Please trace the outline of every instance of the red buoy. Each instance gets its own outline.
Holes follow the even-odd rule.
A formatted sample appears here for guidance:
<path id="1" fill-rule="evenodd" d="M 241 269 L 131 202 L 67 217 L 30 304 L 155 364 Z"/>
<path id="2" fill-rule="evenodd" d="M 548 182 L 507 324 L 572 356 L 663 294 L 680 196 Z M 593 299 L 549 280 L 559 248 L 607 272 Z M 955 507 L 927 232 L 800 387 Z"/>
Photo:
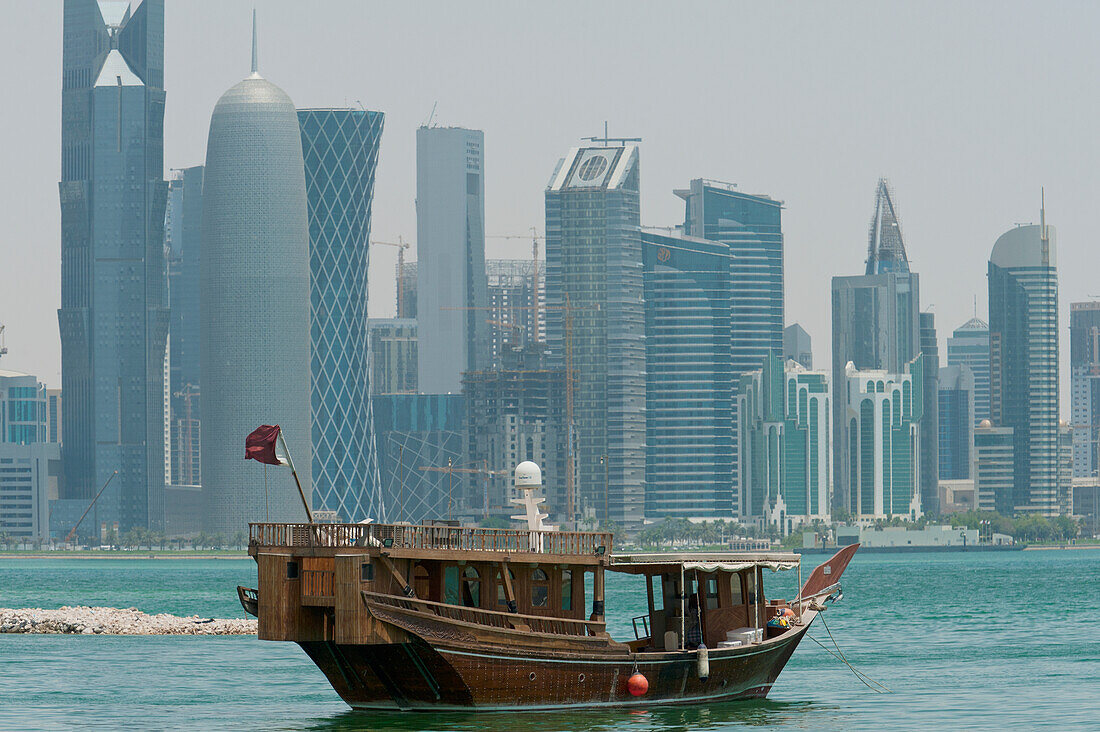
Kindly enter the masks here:
<path id="1" fill-rule="evenodd" d="M 628 689 L 631 695 L 638 697 L 647 693 L 649 685 L 646 677 L 640 673 L 635 672 L 628 680 Z"/>

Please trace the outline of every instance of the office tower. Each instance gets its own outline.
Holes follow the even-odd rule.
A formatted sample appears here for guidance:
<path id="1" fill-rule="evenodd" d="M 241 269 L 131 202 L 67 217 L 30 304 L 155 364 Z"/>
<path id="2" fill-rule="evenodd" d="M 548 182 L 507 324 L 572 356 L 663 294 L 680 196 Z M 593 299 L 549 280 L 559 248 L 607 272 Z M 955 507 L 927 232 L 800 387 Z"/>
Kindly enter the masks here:
<path id="1" fill-rule="evenodd" d="M 60 443 L 63 427 L 63 401 L 61 389 L 47 389 L 47 442 L 56 443 Z"/>
<path id="2" fill-rule="evenodd" d="M 163 0 L 146 0 L 134 8 L 126 1 L 66 0 L 64 7 L 64 41 L 62 83 L 62 169 L 60 186 L 62 242 L 62 302 L 58 314 L 62 348 L 62 385 L 69 408 L 63 434 L 65 497 L 90 500 L 116 470 L 120 472 L 96 504 L 99 517 L 119 522 L 121 528 L 162 528 L 164 460 L 163 372 L 167 323 L 163 227 L 166 187 L 163 177 L 163 123 L 165 96 L 163 88 Z"/>
<path id="3" fill-rule="evenodd" d="M 939 515 L 939 497 L 938 493 L 939 473 L 939 460 L 938 451 L 939 441 L 938 386 L 939 366 L 938 343 L 933 313 L 923 312 L 919 314 L 920 334 L 920 351 L 924 357 L 923 368 L 924 384 L 923 393 L 925 400 L 921 425 L 921 449 L 919 474 L 921 489 L 921 502 L 922 512 Z"/>
<path id="4" fill-rule="evenodd" d="M 1060 487 L 1058 434 L 1059 408 L 1057 316 L 1058 311 L 1056 234 L 1054 228 L 1045 225 L 1045 209 L 1041 225 L 1018 226 L 999 237 L 992 251 L 988 267 L 992 423 L 999 427 L 1011 427 L 1014 431 L 1014 489 L 1008 512 L 1035 512 L 1052 516 L 1058 512 Z"/>
<path id="5" fill-rule="evenodd" d="M 280 425 L 308 501 L 311 494 L 309 312 L 310 279 L 306 192 L 300 128 L 294 104 L 282 90 L 258 74 L 254 30 L 252 74 L 225 92 L 215 106 L 210 123 L 203 194 L 203 235 L 201 273 L 202 468 L 206 531 L 230 536 L 247 527 L 249 521 L 302 521 L 306 515 L 288 470 L 270 469 L 243 459 L 243 440 L 260 424 Z"/>
<path id="6" fill-rule="evenodd" d="M 396 310 L 398 319 L 409 319 L 415 322 L 417 315 L 417 262 L 402 262 L 395 268 L 396 274 Z"/>
<path id="7" fill-rule="evenodd" d="M 986 322 L 974 317 L 952 332 L 952 337 L 947 339 L 947 365 L 966 365 L 973 372 L 975 387 L 975 424 L 990 417 L 989 404 L 990 382 L 990 370 L 989 327 Z"/>
<path id="8" fill-rule="evenodd" d="M 168 343 L 169 359 L 169 398 L 170 408 L 169 427 L 172 485 L 201 485 L 201 408 L 199 403 L 201 390 L 200 341 L 200 274 L 202 231 L 202 193 L 204 166 L 196 166 L 174 172 L 169 181 L 165 229 L 168 269 L 170 313 Z"/>
<path id="9" fill-rule="evenodd" d="M 49 442 L 49 421 L 47 417 L 47 389 L 35 376 L 14 371 L 0 370 L 0 444 L 12 444 L 23 445 Z"/>
<path id="10" fill-rule="evenodd" d="M 544 281 L 542 274 L 545 270 L 545 263 L 519 259 L 521 260 L 486 260 L 487 288 L 487 305 L 486 318 L 488 344 L 487 363 L 490 369 L 501 368 L 504 358 L 502 352 L 507 344 L 512 347 L 545 342 L 545 311 L 542 307 L 545 297 Z"/>
<path id="11" fill-rule="evenodd" d="M 483 157 L 484 132 L 459 128 L 421 127 L 417 131 L 417 312 L 419 348 L 418 381 L 420 390 L 426 393 L 460 393 L 462 372 L 479 370 L 484 364 L 487 340 Z"/>
<path id="12" fill-rule="evenodd" d="M 418 357 L 417 324 L 415 319 L 401 318 L 387 318 L 385 319 L 370 319 L 368 323 L 371 355 L 371 389 L 374 394 L 417 393 L 417 361 Z"/>
<path id="13" fill-rule="evenodd" d="M 853 517 L 861 520 L 888 519 L 895 516 L 915 520 L 922 515 L 919 474 L 921 417 L 924 403 L 924 356 L 919 356 L 907 364 L 903 373 L 894 374 L 882 369 L 857 369 L 850 361 L 845 370 L 845 386 L 839 392 L 844 401 L 844 422 L 836 437 L 844 444 L 839 452 L 848 463 L 845 474 L 851 482 L 846 488 L 847 508 Z"/>
<path id="14" fill-rule="evenodd" d="M 986 419 L 981 421 L 974 431 L 974 478 L 978 509 L 982 511 L 995 511 L 1007 516 L 1012 514 L 1014 510 L 1013 506 L 1015 486 L 1014 430 L 1010 427 L 994 427 L 990 420 Z"/>
<path id="15" fill-rule="evenodd" d="M 851 362 L 857 370 L 881 370 L 893 374 L 901 374 L 907 364 L 920 353 L 919 292 L 919 276 L 909 271 L 908 261 L 891 193 L 884 179 L 880 179 L 876 191 L 875 210 L 871 220 L 865 275 L 834 277 L 832 281 L 832 358 L 834 433 L 834 482 L 837 504 L 850 506 L 855 499 L 845 492 L 857 483 L 848 473 L 851 463 L 845 452 L 848 443 L 840 438 L 846 425 L 847 364 Z"/>
<path id="16" fill-rule="evenodd" d="M 472 483 L 483 486 L 483 475 L 469 473 L 464 465 L 465 399 L 462 394 L 386 394 L 372 397 L 384 502 L 389 520 L 419 523 L 428 520 L 456 520 L 461 517 L 476 520 L 481 514 L 481 493 L 477 493 L 475 506 L 467 487 Z"/>
<path id="17" fill-rule="evenodd" d="M 783 353 L 784 300 L 783 237 L 781 223 L 782 202 L 766 196 L 739 192 L 734 184 L 695 178 L 686 190 L 679 190 L 675 193 L 685 200 L 684 235 L 727 243 L 736 263 L 731 272 L 731 342 L 732 378 L 735 385 L 741 373 L 757 369 L 765 356 Z M 738 466 L 735 459 L 733 468 L 735 517 L 748 510 L 739 492 Z M 732 438 L 735 456 L 738 452 L 737 417 L 735 403 Z"/>
<path id="18" fill-rule="evenodd" d="M 741 427 L 742 472 L 749 515 L 787 535 L 798 527 L 818 519 L 828 522 L 831 502 L 831 438 L 828 377 L 826 373 L 810 371 L 796 362 L 773 355 L 763 359 L 762 369 L 741 375 L 738 396 Z"/>
<path id="19" fill-rule="evenodd" d="M 50 499 L 56 497 L 61 469 L 61 449 L 59 444 L 40 441 L 22 444 L 0 441 L 0 502 L 0 534 L 17 541 L 48 540 L 50 531 Z"/>
<path id="20" fill-rule="evenodd" d="M 810 335 L 804 330 L 800 324 L 794 323 L 783 329 L 783 360 L 793 360 L 808 370 L 813 370 L 812 343 Z"/>
<path id="21" fill-rule="evenodd" d="M 1071 303 L 1070 321 L 1071 413 L 1073 428 L 1073 477 L 1094 477 L 1100 473 L 1100 301 Z"/>
<path id="22" fill-rule="evenodd" d="M 1068 515 L 1072 512 L 1073 504 L 1073 439 L 1074 429 L 1070 424 L 1064 421 L 1060 421 L 1058 435 L 1059 457 L 1059 480 L 1057 500 L 1057 511 L 1059 515 Z"/>
<path id="23" fill-rule="evenodd" d="M 646 477 L 645 514 L 648 519 L 681 518 L 729 518 L 733 512 L 733 431 L 734 383 L 732 375 L 730 325 L 732 298 L 731 271 L 736 265 L 728 244 L 672 234 L 666 230 L 645 229 L 641 230 L 644 273 L 646 374 Z"/>
<path id="24" fill-rule="evenodd" d="M 384 118 L 383 113 L 358 109 L 304 109 L 298 111 L 305 171 L 309 229 L 311 382 L 311 415 L 313 508 L 334 513 L 344 522 L 383 519 L 370 396 L 371 390 L 367 316 L 370 218 L 376 167 Z"/>
<path id="25" fill-rule="evenodd" d="M 940 367 L 938 385 L 938 462 L 940 480 L 960 480 L 972 478 L 971 469 L 973 461 L 974 408 L 975 390 L 973 373 L 964 365 Z"/>
<path id="26" fill-rule="evenodd" d="M 485 472 L 470 475 L 470 511 L 480 516 L 510 517 L 516 510 L 510 500 L 521 496 L 513 484 L 513 469 L 524 460 L 534 461 L 542 470 L 546 510 L 554 522 L 565 519 L 567 448 L 568 431 L 562 395 L 566 387 L 564 367 L 550 368 L 546 362 L 545 344 L 532 343 L 507 349 L 501 353 L 502 362 L 499 367 L 479 372 L 468 372 L 463 375 L 463 390 L 466 400 L 467 468 Z"/>
<path id="27" fill-rule="evenodd" d="M 567 514 L 609 520 L 627 530 L 642 526 L 645 490 L 646 391 L 643 280 L 639 212 L 639 158 L 636 144 L 601 147 L 574 148 L 558 163 L 545 194 L 547 278 L 547 340 L 556 364 L 572 368 L 572 423 L 577 447 L 574 461 L 579 483 L 567 498 Z"/>

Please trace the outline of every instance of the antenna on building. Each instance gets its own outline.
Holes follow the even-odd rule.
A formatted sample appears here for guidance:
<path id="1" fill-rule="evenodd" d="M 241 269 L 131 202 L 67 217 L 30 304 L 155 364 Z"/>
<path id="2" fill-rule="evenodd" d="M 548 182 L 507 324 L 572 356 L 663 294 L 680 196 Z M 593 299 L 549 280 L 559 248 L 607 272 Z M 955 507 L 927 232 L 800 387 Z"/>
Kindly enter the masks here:
<path id="1" fill-rule="evenodd" d="M 637 137 L 630 138 L 626 137 L 610 138 L 608 134 L 608 121 L 604 122 L 604 134 L 602 137 L 598 136 L 593 136 L 581 138 L 584 140 L 602 144 L 606 147 L 612 142 L 622 143 L 635 142 L 641 142 L 643 138 Z"/>
<path id="2" fill-rule="evenodd" d="M 5 330 L 5 326 L 2 324 L 0 324 L 0 357 L 6 354 L 8 350 L 4 344 L 3 334 Z"/>
<path id="3" fill-rule="evenodd" d="M 257 12 L 255 7 L 253 8 L 252 37 L 251 75 L 255 76 L 259 76 L 258 71 L 258 53 L 257 30 Z"/>
<path id="4" fill-rule="evenodd" d="M 435 101 L 430 114 L 423 126 L 426 127 L 431 127 L 432 123 L 434 119 L 438 103 L 438 101 Z"/>

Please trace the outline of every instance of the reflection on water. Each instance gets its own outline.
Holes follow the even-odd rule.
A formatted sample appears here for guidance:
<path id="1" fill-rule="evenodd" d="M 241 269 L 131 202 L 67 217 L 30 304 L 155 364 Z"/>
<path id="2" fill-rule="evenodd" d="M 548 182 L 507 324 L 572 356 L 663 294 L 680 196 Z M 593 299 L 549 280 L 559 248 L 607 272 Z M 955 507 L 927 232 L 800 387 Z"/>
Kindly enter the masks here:
<path id="1" fill-rule="evenodd" d="M 671 732 L 726 729 L 734 726 L 768 727 L 777 725 L 799 727 L 835 728 L 840 722 L 837 717 L 838 708 L 809 702 L 785 702 L 765 700 L 753 700 L 707 705 L 677 706 L 605 710 L 551 711 L 518 714 L 511 712 L 450 713 L 438 714 L 411 712 L 363 712 L 347 711 L 324 720 L 318 720 L 306 729 L 328 732 L 347 732 L 367 730 L 406 730 L 410 732 L 453 732 L 507 729 L 511 732 L 609 732 L 621 730 L 659 730 Z"/>

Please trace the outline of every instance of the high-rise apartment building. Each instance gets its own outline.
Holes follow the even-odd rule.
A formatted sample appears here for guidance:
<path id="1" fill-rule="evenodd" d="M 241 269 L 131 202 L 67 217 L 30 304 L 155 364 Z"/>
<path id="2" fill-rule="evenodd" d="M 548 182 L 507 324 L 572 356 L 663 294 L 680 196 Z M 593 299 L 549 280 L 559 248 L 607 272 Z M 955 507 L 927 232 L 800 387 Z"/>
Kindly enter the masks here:
<path id="1" fill-rule="evenodd" d="M 201 485 L 201 439 L 200 290 L 200 276 L 202 233 L 202 193 L 204 166 L 196 166 L 173 172 L 169 180 L 165 232 L 168 267 L 170 313 L 168 343 L 169 363 L 169 444 L 171 485 Z"/>
<path id="2" fill-rule="evenodd" d="M 163 179 L 163 60 L 164 0 L 146 0 L 133 8 L 127 1 L 67 0 L 64 4 L 64 41 L 62 83 L 62 165 L 60 186 L 62 245 L 62 304 L 58 312 L 62 349 L 62 385 L 68 405 L 63 438 L 66 497 L 90 500 L 117 469 L 119 473 L 97 503 L 101 515 L 126 530 L 133 527 L 163 528 L 164 443 L 163 374 L 168 319 L 163 231 L 166 185 Z"/>
<path id="3" fill-rule="evenodd" d="M 283 91 L 258 74 L 254 30 L 252 74 L 225 92 L 214 108 L 210 123 L 203 193 L 203 233 L 201 275 L 202 468 L 206 531 L 231 536 L 252 520 L 301 521 L 306 515 L 288 471 L 267 469 L 243 458 L 243 440 L 260 424 L 280 425 L 307 499 L 311 497 L 310 378 L 310 275 L 306 188 L 300 125 L 293 102 Z"/>
<path id="4" fill-rule="evenodd" d="M 729 518 L 733 513 L 733 432 L 734 384 L 732 375 L 730 326 L 732 298 L 731 271 L 735 265 L 728 244 L 675 234 L 663 229 L 643 229 L 641 234 L 644 275 L 646 377 L 646 477 L 645 514 L 648 519 L 681 518 Z"/>
<path id="5" fill-rule="evenodd" d="M 490 369 L 500 368 L 505 358 L 503 352 L 506 343 L 513 347 L 545 342 L 545 311 L 541 306 L 545 299 L 544 277 L 545 262 L 530 260 L 497 260 L 486 260 L 488 310 L 485 312 L 488 343 L 487 364 Z"/>
<path id="6" fill-rule="evenodd" d="M 487 347 L 487 316 L 484 215 L 484 132 L 462 128 L 420 127 L 417 131 L 417 316 L 419 345 L 418 382 L 421 392 L 441 394 L 461 392 L 461 373 L 482 369 Z"/>
<path id="7" fill-rule="evenodd" d="M 1073 429 L 1073 477 L 1094 477 L 1100 475 L 1100 301 L 1071 303 L 1070 320 L 1071 414 Z"/>
<path id="8" fill-rule="evenodd" d="M 371 355 L 371 386 L 373 394 L 416 393 L 417 389 L 417 324 L 415 319 L 403 318 L 385 318 L 383 319 L 370 319 L 368 323 Z"/>
<path id="9" fill-rule="evenodd" d="M 893 199 L 885 180 L 880 179 L 877 186 L 875 210 L 871 221 L 865 275 L 834 277 L 832 281 L 832 357 L 834 436 L 834 482 L 837 503 L 851 506 L 857 501 L 846 492 L 859 483 L 849 474 L 852 464 L 846 451 L 848 443 L 840 437 L 847 424 L 847 366 L 850 361 L 857 370 L 881 370 L 891 374 L 902 374 L 905 368 L 920 352 L 919 276 L 910 270 Z"/>
<path id="10" fill-rule="evenodd" d="M 935 327 L 934 314 L 930 312 L 923 312 L 919 314 L 920 334 L 920 350 L 923 356 L 923 372 L 924 382 L 923 393 L 925 397 L 921 427 L 921 449 L 920 468 L 921 502 L 922 512 L 939 515 L 939 427 L 938 392 L 939 362 L 938 341 Z"/>
<path id="11" fill-rule="evenodd" d="M 639 155 L 635 144 L 573 148 L 557 165 L 545 194 L 547 341 L 554 359 L 571 360 L 573 424 L 577 449 L 574 462 L 579 480 L 574 496 L 567 497 L 567 514 L 594 516 L 632 530 L 642 525 L 644 511 L 646 418 L 645 329 L 639 202 Z M 421 363 L 425 359 L 421 332 Z"/>
<path id="12" fill-rule="evenodd" d="M 1058 290 L 1055 228 L 1045 225 L 1045 210 L 1041 225 L 1018 226 L 999 237 L 992 251 L 988 267 L 992 424 L 998 427 L 1011 427 L 1014 431 L 1014 487 L 1011 502 L 1003 507 L 1015 512 L 1034 512 L 1053 516 L 1059 511 L 1060 493 L 1071 488 L 1061 485 L 1059 458 Z"/>
<path id="13" fill-rule="evenodd" d="M 845 371 L 845 387 L 838 392 L 844 400 L 844 420 L 836 438 L 844 444 L 839 452 L 848 463 L 844 474 L 850 482 L 845 492 L 848 497 L 847 509 L 854 518 L 861 520 L 887 519 L 897 516 L 914 520 L 921 516 L 920 463 L 920 437 L 924 382 L 924 356 L 919 356 L 907 364 L 903 373 L 894 374 L 881 369 L 857 369 L 850 361 Z"/>
<path id="14" fill-rule="evenodd" d="M 989 398 L 990 390 L 990 366 L 989 325 L 975 316 L 953 331 L 952 336 L 947 339 L 947 366 L 967 366 L 974 375 L 975 424 L 990 418 Z"/>
<path id="15" fill-rule="evenodd" d="M 794 323 L 783 329 L 783 360 L 794 360 L 809 371 L 813 369 L 812 343 L 810 335 L 800 324 Z"/>
<path id="16" fill-rule="evenodd" d="M 684 235 L 727 243 L 736 263 L 731 272 L 731 359 L 734 384 L 742 373 L 757 369 L 765 356 L 783 353 L 784 287 L 783 238 L 781 222 L 782 202 L 766 196 L 741 192 L 732 184 L 703 179 L 693 179 L 686 190 L 675 191 L 685 202 Z M 734 462 L 734 511 L 737 516 L 747 509 L 739 492 L 738 465 Z M 737 419 L 735 404 L 733 441 L 735 456 L 738 452 Z"/>
<path id="17" fill-rule="evenodd" d="M 832 480 L 829 462 L 831 458 L 831 419 L 827 373 L 807 370 L 799 363 L 772 355 L 764 358 L 761 369 L 741 375 L 738 397 L 741 422 L 741 463 L 749 517 L 760 520 L 765 526 L 776 527 L 784 536 L 815 519 L 827 521 L 830 515 Z"/>
<path id="18" fill-rule="evenodd" d="M 974 426 L 973 416 L 975 387 L 973 374 L 966 365 L 940 367 L 938 385 L 938 463 L 940 480 L 964 480 L 972 477 Z"/>
<path id="19" fill-rule="evenodd" d="M 345 522 L 383 519 L 371 402 L 370 353 L 368 343 L 368 281 L 370 224 L 375 174 L 384 119 L 383 113 L 355 108 L 299 109 L 298 113 L 305 170 L 309 231 L 312 473 L 314 509 L 333 513 Z"/>

